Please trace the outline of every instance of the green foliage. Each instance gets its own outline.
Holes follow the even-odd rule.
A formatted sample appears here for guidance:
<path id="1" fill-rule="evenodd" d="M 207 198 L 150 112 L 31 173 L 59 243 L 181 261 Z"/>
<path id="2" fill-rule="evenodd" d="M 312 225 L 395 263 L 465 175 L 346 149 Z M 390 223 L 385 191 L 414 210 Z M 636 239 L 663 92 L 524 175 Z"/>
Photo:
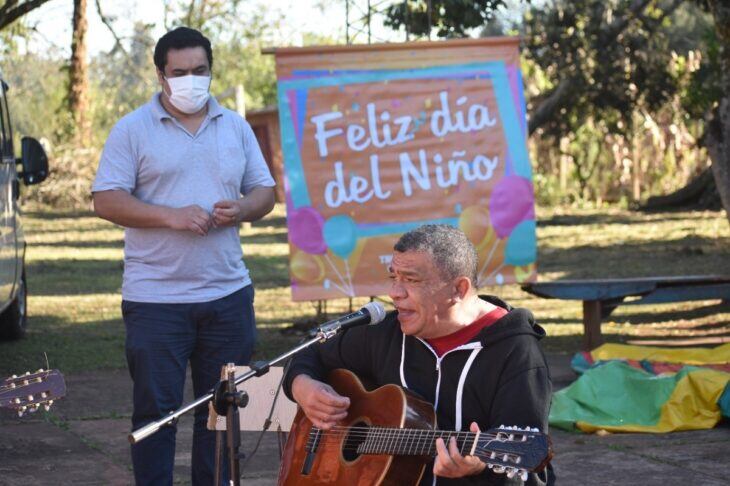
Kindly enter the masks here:
<path id="1" fill-rule="evenodd" d="M 387 7 L 385 11 L 386 18 L 384 22 L 385 26 L 398 30 L 403 28 L 415 36 L 422 37 L 428 36 L 432 28 L 436 28 L 437 37 L 446 38 L 464 37 L 469 29 L 483 26 L 493 17 L 494 11 L 506 5 L 504 0 L 432 0 L 429 20 L 428 2 L 424 0 L 403 0 Z"/>
<path id="2" fill-rule="evenodd" d="M 602 120 L 612 133 L 625 133 L 631 129 L 634 109 L 656 110 L 665 104 L 677 89 L 669 70 L 671 58 L 667 31 L 660 26 L 667 20 L 666 12 L 657 6 L 638 18 L 628 13 L 631 0 L 557 0 L 550 6 L 533 6 L 526 15 L 524 26 L 526 55 L 549 76 L 555 85 L 565 79 L 571 79 L 571 100 L 562 110 L 541 127 L 545 135 L 555 137 L 576 131 L 590 119 Z M 628 25 L 618 33 L 616 25 L 621 23 L 623 18 Z M 539 96 L 533 103 L 537 104 L 542 100 Z"/>
<path id="3" fill-rule="evenodd" d="M 689 84 L 683 87 L 682 98 L 682 106 L 692 118 L 701 119 L 714 107 L 723 94 L 720 63 L 720 46 L 714 29 L 708 27 L 704 34 L 704 55 L 700 55 L 700 66 L 691 75 L 691 80 Z M 686 70 L 685 66 L 680 67 Z"/>
<path id="4" fill-rule="evenodd" d="M 46 57 L 30 52 L 21 54 L 16 51 L 3 56 L 2 65 L 4 78 L 9 85 L 8 102 L 17 148 L 20 136 L 29 135 L 43 139 L 52 146 L 63 142 L 69 134 L 72 120 L 66 108 L 65 99 L 69 79 L 65 74 L 65 62 L 56 58 Z"/>

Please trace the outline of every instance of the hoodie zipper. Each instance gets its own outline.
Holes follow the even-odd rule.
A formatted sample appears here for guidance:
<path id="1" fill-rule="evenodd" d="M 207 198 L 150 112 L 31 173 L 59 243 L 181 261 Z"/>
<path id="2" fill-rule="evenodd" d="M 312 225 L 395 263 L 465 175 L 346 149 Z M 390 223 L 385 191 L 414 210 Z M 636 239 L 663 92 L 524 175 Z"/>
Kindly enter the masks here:
<path id="1" fill-rule="evenodd" d="M 435 393 L 434 411 L 438 411 L 438 407 L 440 395 L 441 373 L 441 363 L 444 358 L 452 352 L 475 349 L 477 346 L 481 348 L 481 343 L 476 342 L 463 345 L 448 351 L 439 357 L 438 355 L 428 343 L 418 337 L 417 339 L 423 343 L 426 347 L 434 356 L 436 360 L 436 364 L 435 369 L 437 373 L 437 381 Z"/>

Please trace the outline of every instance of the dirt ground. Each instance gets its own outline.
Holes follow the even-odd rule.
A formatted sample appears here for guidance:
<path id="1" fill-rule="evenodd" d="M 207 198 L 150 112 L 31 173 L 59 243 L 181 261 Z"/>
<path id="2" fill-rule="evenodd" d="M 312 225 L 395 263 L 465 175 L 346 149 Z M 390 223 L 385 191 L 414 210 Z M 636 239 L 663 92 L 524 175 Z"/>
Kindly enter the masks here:
<path id="1" fill-rule="evenodd" d="M 50 419 L 31 415 L 19 419 L 4 409 L 0 414 L 0 485 L 127 485 L 133 483 L 127 435 L 130 424 L 132 383 L 124 370 L 74 374 L 66 377 L 68 395 L 54 406 Z M 664 486 L 668 484 L 695 485 L 727 485 L 727 466 L 730 455 L 730 425 L 725 423 L 711 430 L 654 435 L 644 434 L 619 434 L 600 436 L 551 431 L 555 452 L 554 463 L 560 484 L 569 485 L 595 484 L 600 485 L 628 484 Z M 279 463 L 279 454 L 275 433 L 267 433 L 257 453 L 243 471 L 243 484 L 255 486 L 275 485 Z M 179 422 L 175 474 L 175 484 L 189 484 L 189 474 L 192 427 L 191 417 L 185 417 Z M 549 360 L 556 390 L 567 385 L 576 378 L 569 366 L 570 355 L 550 353 Z M 243 451 L 251 451 L 258 434 L 246 432 L 243 437 Z"/>

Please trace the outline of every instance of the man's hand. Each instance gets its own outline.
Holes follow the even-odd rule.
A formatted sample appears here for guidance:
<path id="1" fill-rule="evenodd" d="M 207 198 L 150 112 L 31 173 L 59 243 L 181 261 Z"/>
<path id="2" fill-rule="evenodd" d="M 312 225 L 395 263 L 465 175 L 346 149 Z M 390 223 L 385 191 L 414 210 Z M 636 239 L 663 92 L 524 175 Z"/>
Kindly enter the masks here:
<path id="1" fill-rule="evenodd" d="M 457 447 L 455 438 L 452 437 L 449 442 L 448 450 L 442 438 L 436 440 L 437 457 L 434 463 L 433 473 L 437 476 L 452 478 L 456 478 L 478 474 L 484 470 L 487 465 L 474 456 L 462 456 Z M 479 432 L 479 427 L 474 421 L 469 428 L 471 432 L 475 433 Z"/>
<path id="2" fill-rule="evenodd" d="M 334 426 L 336 422 L 343 419 L 347 416 L 347 412 L 350 402 L 349 398 L 337 394 L 329 385 L 302 374 L 297 376 L 292 383 L 292 387 L 291 391 L 293 396 L 306 415 L 316 427 L 327 430 Z"/>
<path id="3" fill-rule="evenodd" d="M 241 204 L 243 200 L 239 199 L 240 200 L 222 200 L 214 204 L 214 208 L 212 216 L 214 224 L 219 227 L 238 225 L 244 218 L 243 209 Z"/>
<path id="4" fill-rule="evenodd" d="M 171 216 L 168 223 L 170 228 L 177 230 L 190 231 L 202 236 L 206 236 L 214 221 L 206 210 L 197 205 L 191 205 L 180 208 L 172 208 L 170 211 Z"/>

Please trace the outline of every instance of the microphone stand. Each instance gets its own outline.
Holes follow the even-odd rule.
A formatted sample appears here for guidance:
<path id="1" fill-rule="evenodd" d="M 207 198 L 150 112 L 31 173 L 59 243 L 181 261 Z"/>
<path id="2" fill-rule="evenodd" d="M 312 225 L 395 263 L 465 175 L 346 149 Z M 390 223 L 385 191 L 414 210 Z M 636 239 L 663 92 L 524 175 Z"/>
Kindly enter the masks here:
<path id="1" fill-rule="evenodd" d="M 176 423 L 179 417 L 201 405 L 212 401 L 217 413 L 226 416 L 227 438 L 227 443 L 229 451 L 229 473 L 231 486 L 240 486 L 240 432 L 238 408 L 247 406 L 248 398 L 245 391 L 237 392 L 238 385 L 254 377 L 262 376 L 268 372 L 271 366 L 283 361 L 318 342 L 324 342 L 337 334 L 343 328 L 342 323 L 335 321 L 334 323 L 322 326 L 318 330 L 316 336 L 268 362 L 263 361 L 252 364 L 249 371 L 235 378 L 235 365 L 229 363 L 226 367 L 226 379 L 219 382 L 213 390 L 159 420 L 150 423 L 130 433 L 127 438 L 131 444 L 135 444 L 155 433 L 162 427 Z"/>

